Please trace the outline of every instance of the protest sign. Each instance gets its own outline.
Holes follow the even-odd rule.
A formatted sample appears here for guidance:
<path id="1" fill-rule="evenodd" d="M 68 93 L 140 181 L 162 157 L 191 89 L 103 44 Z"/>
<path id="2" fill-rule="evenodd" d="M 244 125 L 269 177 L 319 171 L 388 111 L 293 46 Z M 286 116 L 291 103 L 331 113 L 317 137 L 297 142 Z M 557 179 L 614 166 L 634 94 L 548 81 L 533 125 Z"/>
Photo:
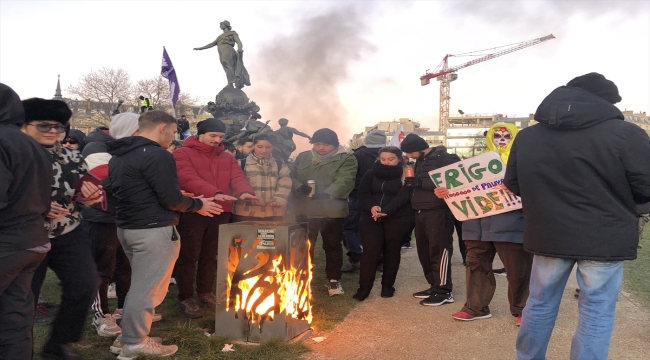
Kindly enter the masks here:
<path id="1" fill-rule="evenodd" d="M 522 208 L 521 199 L 506 189 L 503 180 L 505 173 L 505 166 L 496 152 L 490 152 L 461 161 L 429 172 L 430 177 L 436 187 L 445 187 L 450 191 L 445 200 L 457 220 L 462 221 L 488 217 Z"/>

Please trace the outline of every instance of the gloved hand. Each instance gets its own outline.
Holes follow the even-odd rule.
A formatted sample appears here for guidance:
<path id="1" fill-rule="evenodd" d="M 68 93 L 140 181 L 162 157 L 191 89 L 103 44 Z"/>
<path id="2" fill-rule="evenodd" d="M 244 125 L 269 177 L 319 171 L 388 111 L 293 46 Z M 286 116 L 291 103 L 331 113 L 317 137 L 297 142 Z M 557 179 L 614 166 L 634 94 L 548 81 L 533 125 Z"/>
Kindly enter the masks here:
<path id="1" fill-rule="evenodd" d="M 422 181 L 420 178 L 412 177 L 406 177 L 404 183 L 404 185 L 414 187 L 419 187 L 422 185 Z"/>
<path id="2" fill-rule="evenodd" d="M 329 194 L 325 193 L 317 193 L 311 196 L 313 197 L 310 197 L 314 200 L 324 200 L 331 199 L 331 197 Z"/>
<path id="3" fill-rule="evenodd" d="M 308 195 L 310 192 L 311 194 L 312 189 L 311 187 L 305 184 L 303 184 L 296 189 L 295 192 L 300 195 Z"/>

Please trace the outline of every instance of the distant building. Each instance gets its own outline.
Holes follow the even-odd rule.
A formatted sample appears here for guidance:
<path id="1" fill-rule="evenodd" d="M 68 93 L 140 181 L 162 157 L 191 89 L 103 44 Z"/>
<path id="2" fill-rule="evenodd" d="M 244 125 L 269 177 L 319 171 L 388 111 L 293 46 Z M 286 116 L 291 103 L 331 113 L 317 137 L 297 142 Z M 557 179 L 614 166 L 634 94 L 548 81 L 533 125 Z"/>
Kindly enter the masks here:
<path id="1" fill-rule="evenodd" d="M 403 127 L 404 135 L 407 135 L 411 133 L 415 133 L 424 138 L 430 146 L 436 146 L 444 144 L 444 133 L 437 131 L 432 131 L 428 128 L 422 127 L 420 123 L 408 118 L 401 118 L 397 121 L 382 121 L 372 126 L 367 126 L 362 133 L 354 135 L 352 139 L 364 139 L 369 132 L 376 130 L 383 130 L 387 136 L 387 145 L 392 140 L 393 135 L 400 125 Z"/>
<path id="2" fill-rule="evenodd" d="M 622 112 L 624 116 L 624 120 L 635 124 L 640 127 L 644 130 L 650 135 L 650 117 L 646 116 L 646 112 L 635 113 L 631 110 L 624 110 Z"/>
<path id="3" fill-rule="evenodd" d="M 501 114 L 490 115 L 484 114 L 463 114 L 463 115 L 449 117 L 446 132 L 446 137 L 445 142 L 448 152 L 457 154 L 464 157 L 471 157 L 480 154 L 486 150 L 485 141 L 485 133 L 495 122 L 504 122 L 514 124 L 519 130 L 538 123 L 532 119 L 535 114 L 530 114 L 529 117 L 511 117 Z"/>

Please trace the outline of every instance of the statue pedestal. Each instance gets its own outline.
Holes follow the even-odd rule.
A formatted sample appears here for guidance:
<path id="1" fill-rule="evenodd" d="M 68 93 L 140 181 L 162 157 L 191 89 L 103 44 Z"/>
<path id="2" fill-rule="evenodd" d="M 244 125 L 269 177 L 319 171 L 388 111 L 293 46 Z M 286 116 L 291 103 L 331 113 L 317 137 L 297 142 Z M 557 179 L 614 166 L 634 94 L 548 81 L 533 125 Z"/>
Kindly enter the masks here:
<path id="1" fill-rule="evenodd" d="M 214 102 L 209 102 L 206 108 L 212 115 L 216 119 L 222 120 L 227 126 L 226 137 L 239 133 L 245 122 L 249 117 L 252 112 L 257 112 L 261 109 L 255 103 L 250 101 L 246 94 L 240 89 L 228 85 L 221 90 L 217 95 Z"/>

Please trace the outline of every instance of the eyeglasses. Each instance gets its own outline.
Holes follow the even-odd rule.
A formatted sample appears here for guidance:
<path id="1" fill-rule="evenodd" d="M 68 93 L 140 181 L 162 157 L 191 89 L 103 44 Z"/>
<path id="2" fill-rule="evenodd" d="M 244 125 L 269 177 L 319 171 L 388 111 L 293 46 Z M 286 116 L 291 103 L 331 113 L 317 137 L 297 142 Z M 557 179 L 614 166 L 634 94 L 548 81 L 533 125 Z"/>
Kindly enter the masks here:
<path id="1" fill-rule="evenodd" d="M 72 144 L 70 145 L 78 144 L 78 140 L 77 140 L 73 138 L 69 139 L 64 139 L 62 142 L 62 144 Z"/>
<path id="2" fill-rule="evenodd" d="M 57 133 L 63 133 L 65 132 L 65 128 L 63 125 L 59 124 L 50 124 L 43 123 L 39 124 L 26 124 L 30 126 L 35 126 L 38 131 L 41 132 L 46 133 L 50 131 L 51 129 L 55 129 Z"/>

